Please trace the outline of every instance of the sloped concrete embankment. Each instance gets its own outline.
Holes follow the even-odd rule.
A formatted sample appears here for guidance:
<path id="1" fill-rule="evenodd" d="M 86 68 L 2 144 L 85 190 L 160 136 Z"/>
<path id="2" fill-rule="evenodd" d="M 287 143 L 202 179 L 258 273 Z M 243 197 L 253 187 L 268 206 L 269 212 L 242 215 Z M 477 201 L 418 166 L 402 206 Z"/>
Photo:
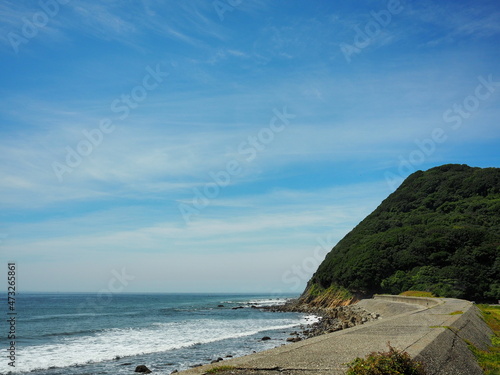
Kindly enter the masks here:
<path id="1" fill-rule="evenodd" d="M 445 299 L 442 306 L 438 305 L 428 311 L 432 319 L 437 320 L 435 325 L 429 326 L 432 330 L 408 348 L 408 352 L 412 357 L 425 363 L 428 374 L 450 375 L 461 374 L 473 374 L 482 375 L 483 373 L 468 345 L 471 344 L 485 351 L 491 344 L 491 337 L 493 333 L 484 321 L 478 308 L 470 302 L 461 300 L 451 300 Z"/>
<path id="2" fill-rule="evenodd" d="M 454 299 L 443 299 L 391 296 L 378 296 L 373 299 L 362 300 L 357 304 L 370 312 L 380 314 L 381 319 L 356 327 L 323 335 L 263 352 L 189 370 L 182 375 L 198 375 L 206 373 L 210 368 L 227 365 L 236 367 L 229 373 L 258 375 L 301 374 L 307 375 L 345 374 L 347 363 L 358 357 L 363 357 L 374 351 L 386 351 L 388 342 L 395 348 L 407 351 L 413 357 L 425 363 L 428 375 L 483 375 L 467 344 L 468 341 L 479 348 L 486 349 L 490 344 L 491 331 L 481 317 L 478 309 L 471 302 Z"/>

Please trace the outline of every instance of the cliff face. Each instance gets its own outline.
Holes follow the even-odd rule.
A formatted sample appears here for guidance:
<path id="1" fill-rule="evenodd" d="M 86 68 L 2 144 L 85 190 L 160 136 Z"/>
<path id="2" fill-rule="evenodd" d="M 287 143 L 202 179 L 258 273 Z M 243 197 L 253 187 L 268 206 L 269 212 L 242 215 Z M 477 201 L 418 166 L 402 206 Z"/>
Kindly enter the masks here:
<path id="1" fill-rule="evenodd" d="M 331 284 L 328 288 L 324 288 L 315 283 L 309 282 L 304 292 L 298 301 L 299 305 L 307 306 L 308 308 L 317 309 L 332 309 L 341 306 L 346 306 L 357 302 L 364 296 L 354 293 L 353 293 L 346 289 L 335 284 Z"/>
<path id="2" fill-rule="evenodd" d="M 495 300 L 500 298 L 500 168 L 472 168 L 465 165 L 444 165 L 424 172 L 419 171 L 409 176 L 397 190 L 382 202 L 380 206 L 341 240 L 329 253 L 309 282 L 299 301 L 311 306 L 333 307 L 354 302 L 360 298 L 379 293 L 397 294 L 407 290 L 421 290 L 431 292 L 438 296 L 470 299 L 476 301 Z"/>

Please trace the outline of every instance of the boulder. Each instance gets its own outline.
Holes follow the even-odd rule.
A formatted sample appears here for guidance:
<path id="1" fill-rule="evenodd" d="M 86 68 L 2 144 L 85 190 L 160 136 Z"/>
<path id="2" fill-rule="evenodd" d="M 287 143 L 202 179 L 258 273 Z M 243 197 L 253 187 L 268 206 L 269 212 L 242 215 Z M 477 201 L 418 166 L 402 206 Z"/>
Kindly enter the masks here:
<path id="1" fill-rule="evenodd" d="M 152 373 L 152 371 L 144 365 L 140 365 L 136 367 L 135 372 L 148 374 Z"/>
<path id="2" fill-rule="evenodd" d="M 264 338 L 263 336 L 261 340 L 264 341 L 270 340 L 272 339 L 268 336 L 264 336 Z"/>

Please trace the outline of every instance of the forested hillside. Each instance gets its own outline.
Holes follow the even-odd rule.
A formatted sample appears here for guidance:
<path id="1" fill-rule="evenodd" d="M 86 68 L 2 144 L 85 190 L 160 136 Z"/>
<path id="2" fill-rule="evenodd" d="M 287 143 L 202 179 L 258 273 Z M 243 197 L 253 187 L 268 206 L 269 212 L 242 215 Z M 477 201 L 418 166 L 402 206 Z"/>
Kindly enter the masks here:
<path id="1" fill-rule="evenodd" d="M 327 256 L 309 282 L 302 298 L 311 301 L 326 294 L 367 296 L 376 293 L 389 293 L 396 294 L 408 290 L 430 291 L 438 296 L 463 298 L 476 301 L 500 299 L 500 168 L 472 168 L 465 165 L 444 165 L 424 172 L 418 171 L 408 177 L 399 188 L 336 245 Z"/>

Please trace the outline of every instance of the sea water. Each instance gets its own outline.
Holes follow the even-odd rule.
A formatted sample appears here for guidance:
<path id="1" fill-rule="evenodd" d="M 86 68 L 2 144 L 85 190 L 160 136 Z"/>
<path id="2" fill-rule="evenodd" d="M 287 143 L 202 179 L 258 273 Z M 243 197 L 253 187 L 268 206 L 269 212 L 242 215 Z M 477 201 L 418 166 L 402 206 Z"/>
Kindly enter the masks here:
<path id="1" fill-rule="evenodd" d="M 10 366 L 7 314 L 6 310 L 0 342 L 3 354 L 0 358 L 0 374 L 28 374 L 37 375 L 132 374 L 137 365 L 145 365 L 156 374 L 169 374 L 175 370 L 184 370 L 196 365 L 208 363 L 213 359 L 235 357 L 283 345 L 292 331 L 318 320 L 314 317 L 296 313 L 277 313 L 259 309 L 259 307 L 284 303 L 289 296 L 226 294 L 117 294 L 110 296 L 97 296 L 93 294 L 24 294 L 16 295 L 16 340 L 15 367 Z M 262 336 L 270 336 L 271 340 L 262 341 Z M 2 305 L 7 306 L 6 300 L 2 299 Z"/>

